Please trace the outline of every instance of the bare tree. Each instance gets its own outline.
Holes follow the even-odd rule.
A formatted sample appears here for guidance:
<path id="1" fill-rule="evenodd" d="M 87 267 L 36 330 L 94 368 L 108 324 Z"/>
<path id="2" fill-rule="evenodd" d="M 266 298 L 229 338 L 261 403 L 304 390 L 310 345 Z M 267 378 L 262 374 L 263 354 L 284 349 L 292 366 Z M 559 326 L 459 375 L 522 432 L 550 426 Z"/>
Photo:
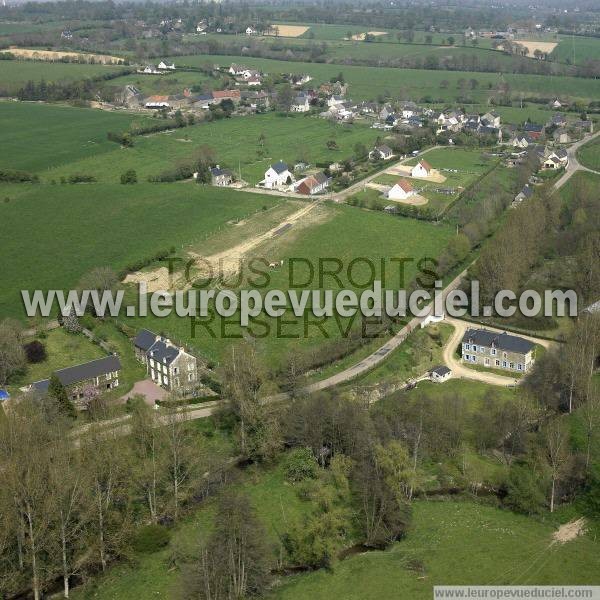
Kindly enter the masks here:
<path id="1" fill-rule="evenodd" d="M 10 376 L 24 367 L 26 362 L 25 352 L 22 346 L 22 328 L 19 322 L 12 319 L 5 319 L 0 322 L 0 386 L 4 386 L 7 382 Z"/>
<path id="2" fill-rule="evenodd" d="M 550 512 L 554 512 L 555 505 L 556 487 L 562 476 L 569 458 L 568 441 L 568 436 L 563 426 L 560 418 L 554 418 L 547 426 L 544 433 L 546 456 L 547 461 L 550 468 L 551 476 L 550 507 Z"/>

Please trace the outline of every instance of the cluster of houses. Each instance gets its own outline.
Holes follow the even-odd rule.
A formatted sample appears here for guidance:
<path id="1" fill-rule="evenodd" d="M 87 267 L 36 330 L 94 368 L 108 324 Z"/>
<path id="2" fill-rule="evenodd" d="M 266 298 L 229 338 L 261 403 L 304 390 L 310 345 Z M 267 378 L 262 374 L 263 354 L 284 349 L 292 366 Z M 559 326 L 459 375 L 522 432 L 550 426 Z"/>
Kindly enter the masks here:
<path id="1" fill-rule="evenodd" d="M 194 94 L 187 87 L 181 94 L 165 95 L 154 95 L 144 98 L 139 94 L 139 90 L 135 90 L 132 98 L 127 104 L 141 106 L 147 109 L 172 110 L 179 110 L 183 109 L 192 110 L 206 110 L 212 105 L 219 104 L 225 100 L 229 100 L 238 105 L 242 100 L 242 93 L 238 90 L 226 90 L 214 91 L 202 94 Z M 263 102 L 268 103 L 268 96 L 263 99 L 262 94 L 258 93 L 254 95 L 248 95 L 256 102 Z"/>
<path id="2" fill-rule="evenodd" d="M 263 74 L 258 70 L 246 67 L 242 65 L 232 64 L 228 70 L 228 73 L 234 77 L 237 83 L 244 84 L 250 86 L 258 86 L 262 85 L 263 79 Z"/>
<path id="3" fill-rule="evenodd" d="M 192 394 L 199 381 L 198 359 L 183 348 L 173 343 L 168 339 L 143 328 L 132 341 L 136 358 L 145 366 L 147 374 L 155 384 L 172 393 L 187 395 Z M 122 367 L 119 357 L 115 355 L 108 356 L 70 367 L 54 371 L 54 375 L 64 387 L 69 398 L 79 410 L 87 408 L 89 400 L 98 395 L 119 387 Z M 21 390 L 44 395 L 49 391 L 50 379 L 45 379 L 33 383 Z"/>
<path id="4" fill-rule="evenodd" d="M 281 160 L 273 164 L 265 171 L 264 179 L 258 183 L 258 187 L 269 189 L 292 192 L 309 196 L 317 195 L 326 192 L 329 187 L 331 179 L 322 172 L 309 173 L 298 180 L 287 164 Z M 300 168 L 292 170 L 297 172 Z"/>

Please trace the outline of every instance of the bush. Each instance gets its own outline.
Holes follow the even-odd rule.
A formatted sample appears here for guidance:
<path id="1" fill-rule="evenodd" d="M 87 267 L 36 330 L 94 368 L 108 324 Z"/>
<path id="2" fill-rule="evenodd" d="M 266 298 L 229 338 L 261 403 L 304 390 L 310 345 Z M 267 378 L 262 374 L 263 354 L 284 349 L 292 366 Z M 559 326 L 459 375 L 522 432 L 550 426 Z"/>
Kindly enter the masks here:
<path id="1" fill-rule="evenodd" d="M 286 457 L 284 464 L 285 475 L 288 480 L 294 482 L 300 482 L 306 479 L 311 479 L 317 476 L 317 464 L 312 452 L 309 448 L 298 448 L 290 452 Z"/>
<path id="2" fill-rule="evenodd" d="M 32 174 L 25 171 L 22 171 L 10 169 L 2 169 L 0 172 L 0 182 L 13 183 L 38 183 L 39 179 L 37 175 Z"/>
<path id="3" fill-rule="evenodd" d="M 33 364 L 42 362 L 46 359 L 47 355 L 45 346 L 39 340 L 35 340 L 24 345 L 24 349 L 26 356 L 28 362 Z"/>
<path id="4" fill-rule="evenodd" d="M 170 540 L 170 533 L 163 525 L 145 525 L 137 532 L 132 545 L 136 552 L 145 553 L 152 553 L 158 551 L 168 545 Z"/>
<path id="5" fill-rule="evenodd" d="M 67 180 L 69 184 L 88 183 L 92 183 L 97 181 L 95 177 L 91 175 L 81 174 L 74 174 L 69 176 Z"/>
<path id="6" fill-rule="evenodd" d="M 121 184 L 134 184 L 138 182 L 137 174 L 135 170 L 131 169 L 121 175 L 120 180 Z"/>

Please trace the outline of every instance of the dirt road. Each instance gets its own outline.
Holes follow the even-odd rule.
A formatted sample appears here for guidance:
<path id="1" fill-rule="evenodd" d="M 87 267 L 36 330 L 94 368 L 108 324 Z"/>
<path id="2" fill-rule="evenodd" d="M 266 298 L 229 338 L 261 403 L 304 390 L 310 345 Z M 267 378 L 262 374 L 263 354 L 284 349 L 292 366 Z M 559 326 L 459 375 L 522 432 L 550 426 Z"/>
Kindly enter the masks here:
<path id="1" fill-rule="evenodd" d="M 576 172 L 580 170 L 598 174 L 600 175 L 600 172 L 588 168 L 580 164 L 577 158 L 577 152 L 579 148 L 596 138 L 600 134 L 600 130 L 592 135 L 586 136 L 581 140 L 573 144 L 567 149 L 568 157 L 568 165 L 564 173 L 561 177 L 554 185 L 555 190 L 560 189 L 572 176 Z"/>

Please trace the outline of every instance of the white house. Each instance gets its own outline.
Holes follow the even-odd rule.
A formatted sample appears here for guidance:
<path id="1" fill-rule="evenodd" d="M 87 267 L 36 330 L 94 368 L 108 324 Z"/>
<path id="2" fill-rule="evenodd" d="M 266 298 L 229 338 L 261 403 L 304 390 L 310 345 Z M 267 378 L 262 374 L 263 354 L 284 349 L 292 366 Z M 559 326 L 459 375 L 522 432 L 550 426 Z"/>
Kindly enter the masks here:
<path id="1" fill-rule="evenodd" d="M 310 109 L 309 99 L 307 95 L 301 95 L 297 96 L 294 100 L 290 108 L 291 112 L 299 112 L 301 113 L 308 112 Z"/>
<path id="2" fill-rule="evenodd" d="M 206 22 L 207 21 L 201 21 L 197 24 L 196 28 L 196 32 L 199 33 L 205 33 L 208 26 Z"/>
<path id="3" fill-rule="evenodd" d="M 387 198 L 391 200 L 398 200 L 402 201 L 412 196 L 416 193 L 413 188 L 409 181 L 405 179 L 399 179 L 396 183 L 387 193 Z"/>
<path id="4" fill-rule="evenodd" d="M 247 26 L 245 33 L 250 36 L 250 35 L 254 35 L 257 33 L 255 29 L 253 27 L 249 26 L 248 28 Z"/>
<path id="5" fill-rule="evenodd" d="M 261 182 L 265 188 L 269 188 L 269 189 L 291 185 L 294 181 L 294 176 L 290 171 L 286 163 L 280 161 L 270 166 L 265 173 L 264 181 Z"/>
<path id="6" fill-rule="evenodd" d="M 412 169 L 411 172 L 411 176 L 415 178 L 425 178 L 430 176 L 432 169 L 431 165 L 424 160 L 420 160 Z"/>
<path id="7" fill-rule="evenodd" d="M 442 383 L 442 382 L 446 381 L 451 377 L 452 373 L 448 367 L 444 366 L 438 366 L 430 371 L 430 379 L 434 382 Z"/>
<path id="8" fill-rule="evenodd" d="M 369 152 L 369 158 L 372 160 L 389 160 L 393 155 L 393 150 L 389 147 L 385 145 L 380 145 L 375 147 L 372 151 Z"/>
<path id="9" fill-rule="evenodd" d="M 170 64 L 163 61 L 161 61 L 158 65 L 158 69 L 165 70 L 175 70 L 176 68 L 174 64 L 175 63 L 170 63 Z"/>

